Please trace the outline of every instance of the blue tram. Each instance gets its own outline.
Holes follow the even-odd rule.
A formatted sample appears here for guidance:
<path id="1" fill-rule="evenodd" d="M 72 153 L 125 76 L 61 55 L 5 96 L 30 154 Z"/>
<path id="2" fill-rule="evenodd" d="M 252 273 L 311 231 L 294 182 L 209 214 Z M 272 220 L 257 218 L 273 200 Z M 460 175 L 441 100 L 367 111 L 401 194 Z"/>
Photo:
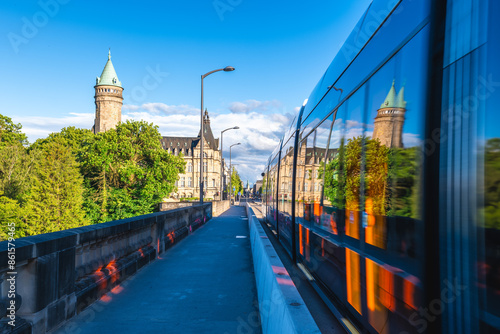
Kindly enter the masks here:
<path id="1" fill-rule="evenodd" d="M 419 0 L 374 0 L 322 77 L 270 158 L 265 171 L 263 190 L 267 221 L 291 257 L 311 274 L 323 294 L 362 331 L 377 333 L 412 333 L 435 332 L 460 333 L 492 333 L 500 330 L 500 22 L 500 0 L 455 0 L 441 1 Z"/>

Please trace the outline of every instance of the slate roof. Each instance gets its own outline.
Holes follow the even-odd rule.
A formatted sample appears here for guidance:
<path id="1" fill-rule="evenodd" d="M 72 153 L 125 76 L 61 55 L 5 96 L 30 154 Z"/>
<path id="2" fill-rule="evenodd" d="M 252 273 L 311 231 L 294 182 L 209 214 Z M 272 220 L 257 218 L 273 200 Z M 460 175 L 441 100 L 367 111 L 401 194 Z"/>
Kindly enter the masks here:
<path id="1" fill-rule="evenodd" d="M 188 149 L 192 149 L 196 148 L 200 140 L 200 131 L 197 137 L 178 137 L 164 136 L 161 141 L 164 149 L 183 149 L 184 154 L 186 155 L 185 150 Z M 219 140 L 214 138 L 210 125 L 210 120 L 207 112 L 205 109 L 204 122 L 204 130 L 205 134 L 204 137 L 204 148 L 209 148 L 213 150 L 218 150 Z"/>

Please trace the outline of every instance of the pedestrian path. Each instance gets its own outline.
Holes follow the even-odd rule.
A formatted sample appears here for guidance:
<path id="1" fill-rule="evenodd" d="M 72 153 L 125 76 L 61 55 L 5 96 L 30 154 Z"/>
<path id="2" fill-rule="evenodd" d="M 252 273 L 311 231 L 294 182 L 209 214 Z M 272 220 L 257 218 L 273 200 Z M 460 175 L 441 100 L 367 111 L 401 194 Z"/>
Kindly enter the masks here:
<path id="1" fill-rule="evenodd" d="M 96 303 L 74 318 L 57 329 L 54 333 L 121 333 L 256 333 L 261 333 L 258 312 L 257 296 L 249 236 L 248 223 L 244 207 L 233 206 L 221 216 L 214 218 L 191 235 L 161 255 L 161 257 L 115 288 Z"/>

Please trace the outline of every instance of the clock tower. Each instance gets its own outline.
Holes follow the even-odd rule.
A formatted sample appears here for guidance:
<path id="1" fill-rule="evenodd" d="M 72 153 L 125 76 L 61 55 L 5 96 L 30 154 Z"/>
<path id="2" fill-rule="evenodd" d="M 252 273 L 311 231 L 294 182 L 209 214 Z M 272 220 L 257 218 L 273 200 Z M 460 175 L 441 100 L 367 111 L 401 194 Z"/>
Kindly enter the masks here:
<path id="1" fill-rule="evenodd" d="M 92 131 L 95 133 L 104 132 L 116 127 L 121 121 L 121 110 L 123 102 L 122 92 L 124 91 L 121 83 L 118 79 L 117 75 L 111 60 L 110 50 L 108 56 L 108 60 L 100 77 L 96 77 L 95 94 L 95 104 L 96 106 L 95 121 Z"/>
<path id="2" fill-rule="evenodd" d="M 373 139 L 378 139 L 381 143 L 383 145 L 389 148 L 395 147 L 399 148 L 403 148 L 402 132 L 403 134 L 403 126 L 405 119 L 406 105 L 406 101 L 404 101 L 404 88 L 403 86 L 396 96 L 395 81 L 393 81 L 392 86 L 384 102 L 378 110 L 374 122 Z"/>

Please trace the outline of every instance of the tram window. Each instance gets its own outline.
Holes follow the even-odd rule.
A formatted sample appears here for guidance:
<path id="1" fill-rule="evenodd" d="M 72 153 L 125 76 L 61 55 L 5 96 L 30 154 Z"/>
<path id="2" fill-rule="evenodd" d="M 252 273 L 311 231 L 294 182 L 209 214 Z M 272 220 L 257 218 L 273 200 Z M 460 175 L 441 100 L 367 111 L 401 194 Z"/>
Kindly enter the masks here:
<path id="1" fill-rule="evenodd" d="M 344 189 L 343 164 L 342 160 L 343 156 L 340 151 L 340 148 L 343 144 L 342 140 L 345 123 L 345 105 L 342 105 L 336 112 L 333 117 L 335 121 L 332 128 L 325 159 L 323 174 L 319 176 L 323 178 L 324 187 L 323 194 L 323 214 L 321 218 L 321 226 L 332 233 L 337 234 L 343 230 L 344 223 L 342 220 L 344 216 L 343 211 L 345 207 Z"/>
<path id="2" fill-rule="evenodd" d="M 480 293 L 480 304 L 483 311 L 482 319 L 491 319 L 496 317 L 498 330 L 498 320 L 500 316 L 500 130 L 498 126 L 500 119 L 498 111 L 500 107 L 500 65 L 498 61 L 500 54 L 500 22 L 496 17 L 500 6 L 498 2 L 490 1 L 490 18 L 488 26 L 488 46 L 486 58 L 487 68 L 485 72 L 478 70 L 477 63 L 483 59 L 477 52 L 471 60 L 471 78 L 475 78 L 470 88 L 471 94 L 465 95 L 462 104 L 467 108 L 468 118 L 473 119 L 473 115 L 479 111 L 484 110 L 484 118 L 480 122 L 484 130 L 484 137 L 480 138 L 476 144 L 479 150 L 478 161 L 479 169 L 478 188 L 478 235 L 477 239 L 480 251 L 476 264 L 477 283 Z M 496 327 L 489 321 L 488 326 Z"/>
<path id="3" fill-rule="evenodd" d="M 303 139 L 299 144 L 298 150 L 297 165 L 297 171 L 295 184 L 299 185 L 295 195 L 296 201 L 296 222 L 303 224 L 305 221 L 305 208 L 306 194 L 308 190 L 307 186 L 306 177 L 305 163 L 306 157 L 307 139 Z"/>
<path id="4" fill-rule="evenodd" d="M 343 144 L 341 148 L 341 153 L 345 168 L 343 177 L 345 178 L 343 191 L 345 198 L 345 234 L 356 239 L 360 239 L 360 214 L 363 209 L 364 205 L 361 199 L 361 156 L 363 148 L 362 141 L 362 136 L 365 130 L 364 117 L 365 87 L 363 85 L 347 102 L 346 108 L 347 108 L 344 138 L 341 140 Z"/>

